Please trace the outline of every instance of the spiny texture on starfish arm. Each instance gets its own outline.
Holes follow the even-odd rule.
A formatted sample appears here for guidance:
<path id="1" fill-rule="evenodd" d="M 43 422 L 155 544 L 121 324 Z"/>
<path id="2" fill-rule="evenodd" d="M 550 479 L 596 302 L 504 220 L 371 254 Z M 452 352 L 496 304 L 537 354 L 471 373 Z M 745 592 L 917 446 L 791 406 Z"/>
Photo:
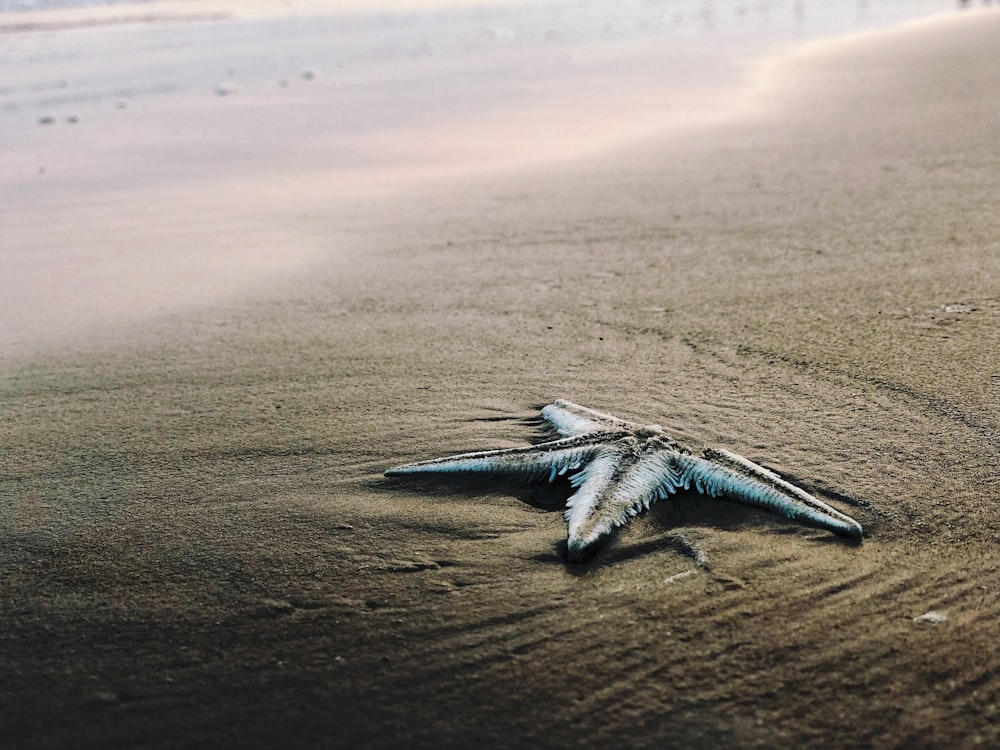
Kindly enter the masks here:
<path id="1" fill-rule="evenodd" d="M 399 466 L 385 471 L 386 477 L 435 473 L 484 475 L 524 481 L 552 481 L 565 474 L 576 491 L 568 500 L 565 516 L 568 527 L 567 556 L 572 562 L 580 559 L 598 540 L 656 502 L 678 491 L 693 489 L 713 497 L 722 496 L 854 539 L 862 538 L 861 524 L 752 461 L 723 449 L 705 449 L 700 457 L 667 435 L 661 425 L 638 425 L 561 399 L 543 408 L 542 416 L 564 437 L 529 447 L 475 452 Z"/>

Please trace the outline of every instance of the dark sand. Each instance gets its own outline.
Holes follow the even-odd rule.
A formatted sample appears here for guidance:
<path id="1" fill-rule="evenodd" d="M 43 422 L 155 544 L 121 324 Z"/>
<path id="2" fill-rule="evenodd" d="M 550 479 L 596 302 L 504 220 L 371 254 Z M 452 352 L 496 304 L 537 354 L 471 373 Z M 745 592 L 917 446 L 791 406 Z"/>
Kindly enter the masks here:
<path id="1" fill-rule="evenodd" d="M 156 323 L 126 344 L 88 353 L 42 354 L 6 365 L 2 373 L 0 733 L 8 747 L 403 747 L 967 747 L 1000 745 L 1000 590 L 998 586 L 1000 409 L 1000 139 L 1000 13 L 982 13 L 814 47 L 760 70 L 760 85 L 738 117 L 608 158 L 367 202 L 365 211 L 309 214 L 310 228 L 343 243 L 337 257 L 258 300 Z M 692 495 L 656 505 L 581 566 L 569 566 L 558 556 L 565 529 L 560 513 L 531 505 L 552 497 L 534 489 L 424 486 L 381 479 L 388 465 L 465 450 L 519 445 L 542 434 L 530 420 L 542 403 L 561 396 L 633 419 L 661 422 L 692 444 L 718 444 L 763 462 L 861 520 L 868 536 L 857 546 L 763 513 Z M 930 611 L 947 617 L 937 624 L 916 619 Z"/>

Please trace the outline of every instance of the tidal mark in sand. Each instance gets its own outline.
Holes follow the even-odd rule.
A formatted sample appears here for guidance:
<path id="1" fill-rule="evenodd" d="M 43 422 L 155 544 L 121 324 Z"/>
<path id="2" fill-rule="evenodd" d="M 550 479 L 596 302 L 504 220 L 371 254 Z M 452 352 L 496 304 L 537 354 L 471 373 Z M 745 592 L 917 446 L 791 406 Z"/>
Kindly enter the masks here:
<path id="1" fill-rule="evenodd" d="M 926 413 L 939 416 L 966 427 L 974 433 L 994 450 L 1000 453 L 1000 430 L 994 425 L 968 413 L 958 405 L 940 397 L 907 385 L 881 377 L 869 376 L 822 362 L 802 359 L 772 351 L 740 345 L 737 350 L 738 354 L 760 357 L 772 361 L 776 361 L 802 370 L 838 376 L 874 387 L 913 400 Z"/>

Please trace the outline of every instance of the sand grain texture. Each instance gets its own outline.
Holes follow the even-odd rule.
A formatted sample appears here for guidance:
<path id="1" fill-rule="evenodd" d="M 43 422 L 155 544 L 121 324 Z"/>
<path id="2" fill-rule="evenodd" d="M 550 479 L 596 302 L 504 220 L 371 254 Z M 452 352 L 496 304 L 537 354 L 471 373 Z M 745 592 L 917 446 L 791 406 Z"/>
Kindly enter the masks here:
<path id="1" fill-rule="evenodd" d="M 370 213 L 353 216 L 357 246 L 286 293 L 169 326 L 170 337 L 87 354 L 39 357 L 4 370 L 0 622 L 0 732 L 13 747 L 180 746 L 483 747 L 927 747 L 997 745 L 1000 699 L 997 567 L 1000 430 L 1000 220 L 995 201 L 1000 167 L 999 14 L 984 14 L 811 48 L 792 61 L 796 80 L 761 89 L 759 106 L 738 119 L 617 156 L 368 204 Z M 862 521 L 869 535 L 859 547 L 745 508 L 691 496 L 662 504 L 631 524 L 587 564 L 567 567 L 557 550 L 566 530 L 549 493 L 531 488 L 419 485 L 382 479 L 387 466 L 461 451 L 518 445 L 539 437 L 537 406 L 558 397 L 671 428 L 686 442 L 724 446 L 768 465 Z"/>

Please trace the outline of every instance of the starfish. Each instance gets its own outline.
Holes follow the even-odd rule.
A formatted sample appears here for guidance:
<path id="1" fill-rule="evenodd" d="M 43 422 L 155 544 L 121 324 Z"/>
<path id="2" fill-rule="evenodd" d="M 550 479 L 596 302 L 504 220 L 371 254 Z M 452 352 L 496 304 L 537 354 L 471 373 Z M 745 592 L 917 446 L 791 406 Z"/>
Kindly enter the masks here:
<path id="1" fill-rule="evenodd" d="M 565 475 L 576 490 L 567 501 L 565 516 L 568 528 L 567 559 L 577 562 L 603 537 L 658 501 L 690 487 L 707 496 L 725 498 L 764 509 L 854 540 L 863 537 L 860 523 L 784 480 L 775 473 L 739 455 L 723 449 L 706 448 L 699 457 L 668 435 L 659 424 L 643 425 L 630 422 L 563 400 L 558 400 L 542 409 L 541 415 L 564 437 L 527 447 L 474 452 L 398 466 L 385 471 L 387 477 L 427 474 L 475 474 L 527 481 L 552 480 Z"/>

